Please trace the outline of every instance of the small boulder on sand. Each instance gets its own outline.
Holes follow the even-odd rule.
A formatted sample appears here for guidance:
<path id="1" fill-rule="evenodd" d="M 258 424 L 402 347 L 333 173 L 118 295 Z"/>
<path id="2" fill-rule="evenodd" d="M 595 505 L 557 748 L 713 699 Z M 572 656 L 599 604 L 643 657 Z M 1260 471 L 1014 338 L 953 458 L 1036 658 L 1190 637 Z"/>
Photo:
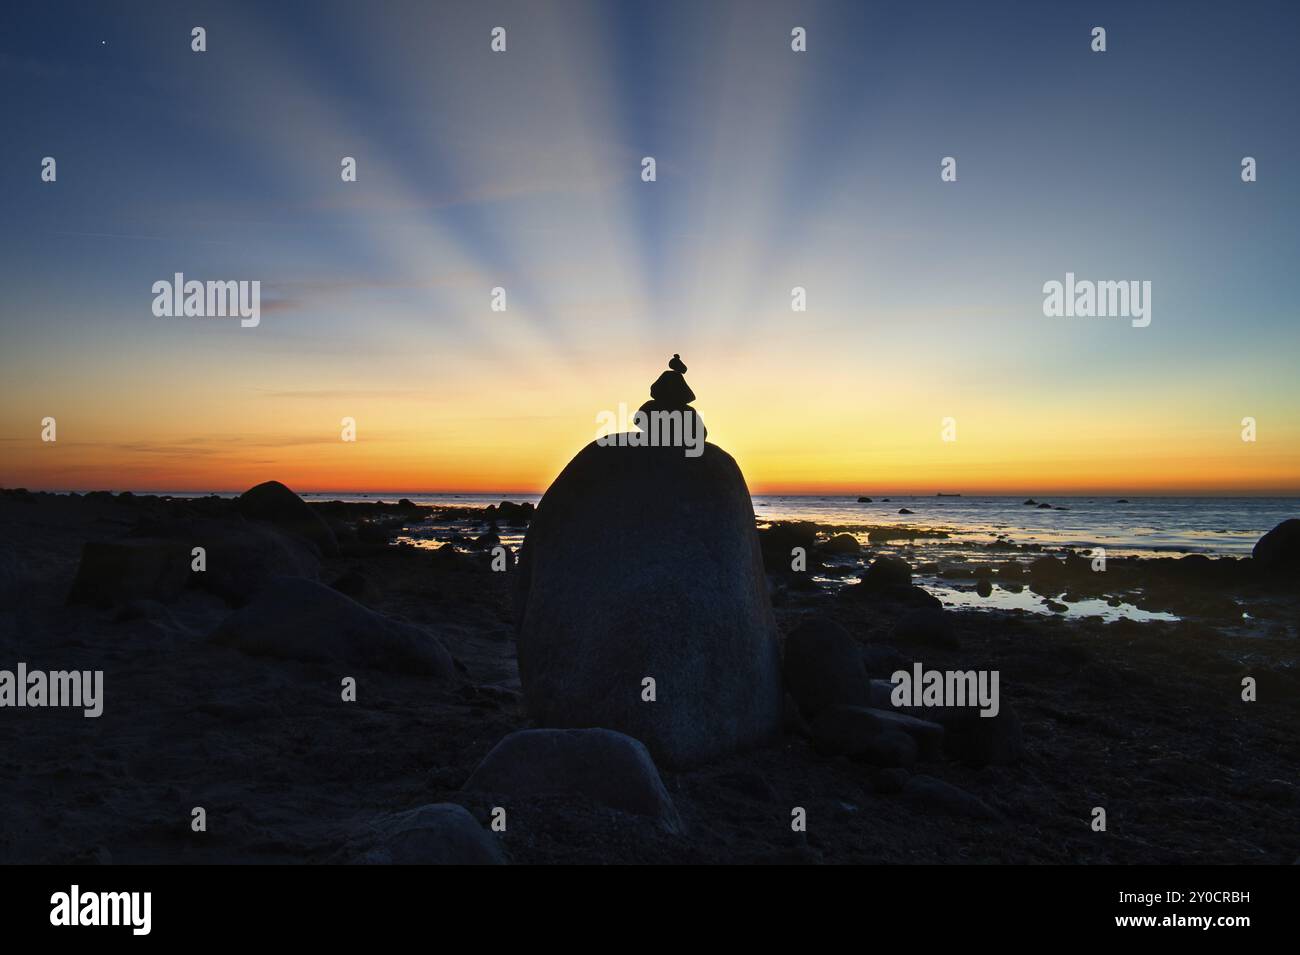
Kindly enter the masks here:
<path id="1" fill-rule="evenodd" d="M 462 806 L 451 803 L 437 803 L 386 816 L 373 823 L 364 840 L 371 847 L 359 856 L 358 862 L 369 864 L 422 865 L 478 865 L 503 864 L 506 859 L 497 837 L 487 830 Z"/>
<path id="2" fill-rule="evenodd" d="M 646 746 L 627 735 L 602 728 L 581 729 L 537 729 L 514 732 L 502 739 L 484 758 L 463 788 L 467 791 L 491 793 L 519 798 L 548 793 L 571 793 L 585 797 L 595 803 L 632 814 L 650 817 L 672 833 L 680 830 L 680 820 Z"/>

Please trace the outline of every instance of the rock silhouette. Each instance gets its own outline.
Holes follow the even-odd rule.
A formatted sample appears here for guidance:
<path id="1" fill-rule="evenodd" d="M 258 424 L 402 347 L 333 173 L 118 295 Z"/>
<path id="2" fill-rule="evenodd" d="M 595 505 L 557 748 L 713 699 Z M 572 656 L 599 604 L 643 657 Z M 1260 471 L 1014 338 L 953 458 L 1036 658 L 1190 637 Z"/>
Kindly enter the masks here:
<path id="1" fill-rule="evenodd" d="M 1291 518 L 1282 522 L 1260 538 L 1253 549 L 1252 556 L 1261 569 L 1269 573 L 1279 573 L 1289 570 L 1300 569 L 1300 519 Z"/>
<path id="2" fill-rule="evenodd" d="M 671 799 L 645 746 L 628 735 L 600 728 L 560 730 L 554 729 L 521 730 L 505 737 L 484 758 L 464 787 L 467 791 L 492 793 L 521 798 L 550 793 L 571 793 L 624 812 L 651 817 L 672 833 L 678 831 L 681 824 Z"/>
<path id="3" fill-rule="evenodd" d="M 780 727 L 783 697 L 779 647 L 748 487 L 734 460 L 716 445 L 704 444 L 697 458 L 676 447 L 593 442 L 578 453 L 551 485 L 539 503 L 522 548 L 517 596 L 519 670 L 526 708 L 539 725 L 551 727 L 604 727 L 642 741 L 658 761 L 680 765 L 722 756 L 770 737 Z M 647 699 L 647 679 L 653 681 L 654 699 Z"/>
<path id="4" fill-rule="evenodd" d="M 650 388 L 651 400 L 641 406 L 638 410 L 648 416 L 657 412 L 664 413 L 682 413 L 684 425 L 697 426 L 686 421 L 686 415 L 696 416 L 701 434 L 707 436 L 702 420 L 698 418 L 698 412 L 689 404 L 697 398 L 683 376 L 687 366 L 680 360 L 680 355 L 675 354 L 669 362 L 669 369 L 661 373 Z M 637 430 L 644 431 L 649 430 L 637 422 Z"/>
<path id="5" fill-rule="evenodd" d="M 497 837 L 488 831 L 461 805 L 449 803 L 427 805 L 384 817 L 369 826 L 366 840 L 373 846 L 355 861 L 365 864 L 432 865 L 480 865 L 503 864 L 506 860 Z"/>
<path id="6" fill-rule="evenodd" d="M 338 545 L 334 534 L 330 528 L 312 508 L 291 490 L 279 481 L 267 481 L 244 492 L 237 500 L 237 508 L 246 518 L 268 522 L 287 532 L 297 534 L 315 544 L 325 556 L 338 555 Z"/>

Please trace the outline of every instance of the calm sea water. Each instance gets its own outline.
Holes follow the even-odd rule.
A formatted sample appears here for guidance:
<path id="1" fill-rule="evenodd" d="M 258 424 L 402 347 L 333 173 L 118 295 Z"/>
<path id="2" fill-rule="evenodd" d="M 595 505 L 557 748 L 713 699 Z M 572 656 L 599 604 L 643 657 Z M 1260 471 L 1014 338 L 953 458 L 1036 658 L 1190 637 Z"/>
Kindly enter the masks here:
<path id="1" fill-rule="evenodd" d="M 1286 518 L 1300 517 L 1300 498 L 1136 497 L 1123 502 L 1114 497 L 1051 497 L 1035 499 L 1053 505 L 1051 510 L 1026 505 L 1021 497 L 894 497 L 858 504 L 855 497 L 827 496 L 758 496 L 753 499 L 755 513 L 760 520 L 809 520 L 839 526 L 866 525 L 933 529 L 948 532 L 949 540 L 932 542 L 946 551 L 973 543 L 986 543 L 1002 533 L 1016 543 L 1039 543 L 1046 546 L 1105 547 L 1111 554 L 1194 553 L 1246 556 L 1260 536 Z M 504 500 L 538 502 L 540 495 L 460 494 L 331 494 L 303 494 L 307 500 L 396 501 L 400 496 L 422 504 L 482 506 Z M 921 540 L 915 546 L 924 547 L 930 542 Z M 898 514 L 902 507 L 915 513 Z"/>

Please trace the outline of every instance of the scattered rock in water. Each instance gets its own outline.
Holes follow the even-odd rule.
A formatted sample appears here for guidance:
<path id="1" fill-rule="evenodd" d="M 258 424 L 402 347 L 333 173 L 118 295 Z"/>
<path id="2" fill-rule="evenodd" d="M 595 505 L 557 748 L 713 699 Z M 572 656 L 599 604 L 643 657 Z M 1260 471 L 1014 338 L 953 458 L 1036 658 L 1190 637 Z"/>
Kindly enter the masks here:
<path id="1" fill-rule="evenodd" d="M 841 533 L 831 538 L 820 546 L 825 553 L 839 555 L 860 553 L 861 545 L 853 535 L 848 533 Z"/>
<path id="2" fill-rule="evenodd" d="M 923 607 L 942 608 L 942 602 L 921 588 L 911 585 L 911 567 L 901 558 L 885 556 L 876 559 L 863 573 L 860 581 L 856 584 L 842 588 L 839 593 L 839 598 L 856 601 L 888 602 L 905 607 Z"/>
<path id="3" fill-rule="evenodd" d="M 512 527 L 519 527 L 526 526 L 535 513 L 535 505 L 530 502 L 518 503 L 503 501 L 498 505 L 489 505 L 484 511 L 484 516 L 491 522 L 499 520 Z"/>
<path id="4" fill-rule="evenodd" d="M 872 499 L 869 497 L 858 497 L 857 503 L 872 503 Z"/>
<path id="5" fill-rule="evenodd" d="M 915 513 L 907 508 L 900 508 L 898 512 L 901 515 L 911 515 Z"/>
<path id="6" fill-rule="evenodd" d="M 338 552 L 337 540 L 328 525 L 315 510 L 280 481 L 267 481 L 244 492 L 236 501 L 236 506 L 240 513 L 250 519 L 268 522 L 287 532 L 299 535 L 315 544 L 325 556 L 335 556 Z"/>
<path id="7" fill-rule="evenodd" d="M 270 581 L 247 606 L 230 614 L 208 637 L 214 644 L 236 648 L 250 655 L 411 673 L 452 680 L 458 676 L 452 657 L 436 637 L 413 625 L 392 620 L 370 610 L 330 587 L 303 578 L 282 577 Z"/>
<path id="8" fill-rule="evenodd" d="M 1024 501 L 1022 505 L 1029 506 L 1036 506 L 1039 504 L 1033 499 L 1031 498 Z"/>
<path id="9" fill-rule="evenodd" d="M 905 800 L 921 808 L 941 810 L 952 815 L 992 821 L 1000 818 L 999 814 L 977 797 L 944 781 L 922 774 L 910 776 L 903 788 L 902 795 Z"/>
<path id="10" fill-rule="evenodd" d="M 980 578 L 976 584 L 976 592 L 979 596 L 987 598 L 992 595 L 992 583 L 986 578 Z"/>
<path id="11" fill-rule="evenodd" d="M 1252 560 L 1266 574 L 1279 574 L 1285 571 L 1300 570 L 1300 519 L 1292 518 L 1282 522 L 1261 537 L 1252 550 Z"/>
<path id="12" fill-rule="evenodd" d="M 1125 499 L 1120 499 L 1115 502 L 1118 504 L 1130 504 L 1129 500 Z"/>
<path id="13" fill-rule="evenodd" d="M 682 448 L 592 443 L 578 453 L 551 485 L 539 505 L 522 547 L 516 592 L 519 671 L 529 714 L 544 726 L 608 727 L 640 739 L 661 763 L 680 765 L 708 760 L 769 739 L 781 728 L 783 691 L 779 644 L 748 487 L 733 458 L 710 443 L 699 457 L 687 457 Z M 656 701 L 642 699 L 653 684 Z"/>
<path id="14" fill-rule="evenodd" d="M 786 639 L 784 653 L 784 672 L 786 686 L 805 714 L 814 716 L 826 707 L 839 704 L 866 705 L 869 701 L 868 677 L 859 644 L 848 631 L 833 620 L 814 618 L 803 621 Z"/>
<path id="15" fill-rule="evenodd" d="M 367 864 L 425 865 L 479 865 L 502 864 L 507 861 L 497 837 L 487 830 L 462 806 L 451 803 L 437 803 L 384 817 L 372 824 L 363 840 L 370 846 L 356 861 Z"/>
<path id="16" fill-rule="evenodd" d="M 951 615 L 941 608 L 919 608 L 906 612 L 894 625 L 893 636 L 896 641 L 925 644 L 950 649 L 958 649 L 960 644 Z"/>
<path id="17" fill-rule="evenodd" d="M 641 742 L 625 734 L 602 728 L 580 729 L 537 729 L 517 731 L 506 736 L 486 755 L 463 788 L 467 791 L 491 793 L 523 798 L 542 793 L 573 793 L 619 811 L 652 818 L 670 832 L 680 832 L 680 820 L 648 750 Z"/>
<path id="18" fill-rule="evenodd" d="M 894 587 L 905 587 L 911 585 L 912 570 L 909 564 L 901 558 L 893 556 L 883 556 L 875 559 L 865 571 L 858 586 L 869 591 L 874 590 L 878 591 Z"/>
<path id="19" fill-rule="evenodd" d="M 1052 509 L 1052 505 L 1048 503 L 1040 503 L 1037 505 L 1038 509 Z"/>
<path id="20" fill-rule="evenodd" d="M 1016 561 L 1008 561 L 995 569 L 999 580 L 1007 580 L 1020 581 L 1026 577 L 1024 566 Z"/>
<path id="21" fill-rule="evenodd" d="M 793 548 L 802 548 L 808 559 L 808 570 L 820 568 L 820 559 L 815 548 L 817 531 L 814 522 L 777 522 L 758 530 L 758 534 L 765 570 L 770 573 L 787 575 L 792 572 Z"/>

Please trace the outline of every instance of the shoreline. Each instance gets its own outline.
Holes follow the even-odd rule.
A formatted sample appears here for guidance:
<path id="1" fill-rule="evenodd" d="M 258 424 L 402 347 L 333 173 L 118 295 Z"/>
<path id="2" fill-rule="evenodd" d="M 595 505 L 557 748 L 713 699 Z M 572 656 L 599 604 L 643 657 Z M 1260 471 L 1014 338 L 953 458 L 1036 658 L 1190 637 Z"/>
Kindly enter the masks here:
<path id="1" fill-rule="evenodd" d="M 0 661 L 24 660 L 32 667 L 104 671 L 104 713 L 96 720 L 36 709 L 0 722 L 0 796 L 10 811 L 0 823 L 0 862 L 347 862 L 362 859 L 376 820 L 431 802 L 456 802 L 486 826 L 498 797 L 465 789 L 478 764 L 504 736 L 533 725 L 523 707 L 514 643 L 513 574 L 490 571 L 490 545 L 428 549 L 391 543 L 422 511 L 397 503 L 312 505 L 338 535 L 338 553 L 315 557 L 315 579 L 353 606 L 437 638 L 455 660 L 455 678 L 439 679 L 351 660 L 297 658 L 293 645 L 269 655 L 211 639 L 241 609 L 207 588 L 184 587 L 171 598 L 67 604 L 85 544 L 184 527 L 210 534 L 252 530 L 227 499 L 181 501 L 104 495 L 68 498 L 0 494 L 0 568 L 8 585 L 0 621 Z M 801 527 L 761 533 L 776 620 L 784 637 L 809 621 L 833 622 L 852 635 L 876 684 L 904 666 L 998 671 L 1003 704 L 997 722 L 1023 736 L 1023 756 L 1011 764 L 930 759 L 893 769 L 820 752 L 806 720 L 794 710 L 772 742 L 702 766 L 659 769 L 688 838 L 574 794 L 514 798 L 501 844 L 514 862 L 763 862 L 1290 863 L 1300 855 L 1297 829 L 1300 701 L 1294 597 L 1271 586 L 1225 575 L 1223 586 L 1288 612 L 1245 634 L 1206 615 L 1144 622 L 949 608 L 941 629 L 923 627 L 926 573 L 899 594 L 864 594 L 859 573 L 845 573 L 832 589 L 780 569 Z M 1211 593 L 1216 561 L 1169 559 L 1179 602 Z M 860 568 L 893 544 L 836 555 L 815 531 L 809 555 L 827 567 Z M 1007 563 L 1057 557 L 1018 549 L 989 551 L 994 587 Z M 817 824 L 798 837 L 789 830 L 790 806 L 802 806 Z M 1097 804 L 1113 808 L 1110 832 L 1090 832 L 1089 813 Z M 206 808 L 211 829 L 202 839 L 188 830 L 191 806 Z M 498 515 L 499 537 L 524 530 L 523 514 Z M 356 678 L 357 702 L 340 703 L 339 675 Z M 1242 703 L 1241 680 L 1258 681 L 1259 702 Z M 1154 587 L 1162 564 L 1140 561 L 1136 567 Z M 1075 587 L 1078 565 L 1062 561 L 1060 583 Z M 1238 576 L 1250 561 L 1224 563 Z"/>

